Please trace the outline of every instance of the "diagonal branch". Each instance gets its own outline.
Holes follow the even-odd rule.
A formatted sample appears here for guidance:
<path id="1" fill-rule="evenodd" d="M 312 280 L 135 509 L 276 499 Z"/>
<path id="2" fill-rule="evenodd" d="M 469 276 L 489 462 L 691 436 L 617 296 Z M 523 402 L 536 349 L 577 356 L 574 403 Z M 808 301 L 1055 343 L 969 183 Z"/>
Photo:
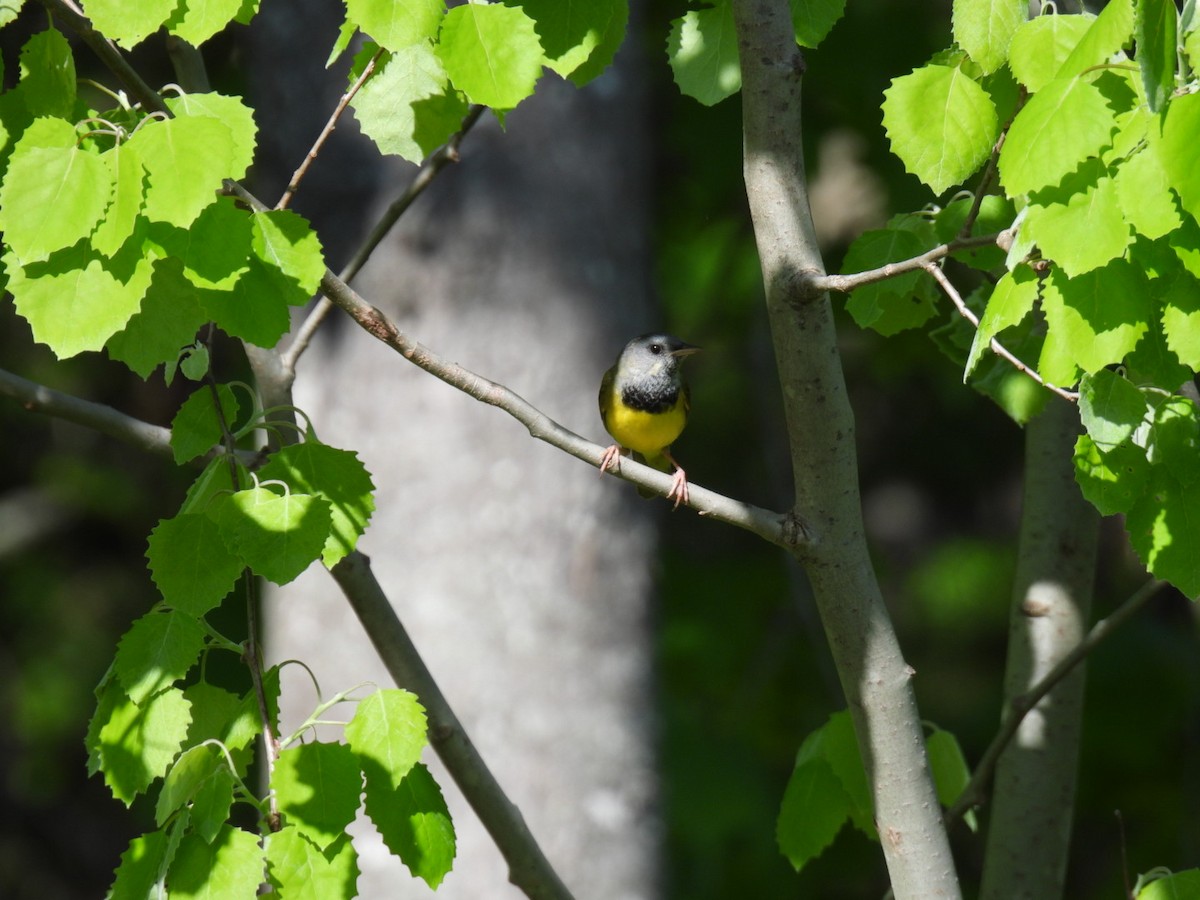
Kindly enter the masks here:
<path id="1" fill-rule="evenodd" d="M 337 122 L 349 103 L 375 71 L 376 64 L 385 49 L 379 48 L 365 66 L 362 72 L 351 87 L 343 94 L 320 133 L 301 164 L 293 174 L 284 193 L 276 204 L 276 209 L 283 209 L 287 207 L 308 170 L 319 154 L 321 148 L 335 130 Z"/>
<path id="2" fill-rule="evenodd" d="M 948 825 L 958 821 L 967 811 L 983 802 L 985 787 L 991 778 L 1000 755 L 1016 733 L 1024 717 L 1057 685 L 1107 638 L 1133 616 L 1166 583 L 1157 579 L 1151 579 L 1141 586 L 1108 617 L 1097 622 L 1082 641 L 1067 655 L 1033 688 L 1012 701 L 1006 717 L 1000 729 L 986 749 L 970 780 L 956 802 L 944 813 Z"/>
<path id="3" fill-rule="evenodd" d="M 509 868 L 509 880 L 533 900 L 570 900 L 571 895 L 547 860 L 517 808 L 504 793 L 454 713 L 371 570 L 368 558 L 355 550 L 330 570 L 397 685 L 412 691 L 419 697 L 428 717 L 430 742 L 502 853 Z"/>
<path id="4" fill-rule="evenodd" d="M 425 371 L 478 400 L 501 409 L 523 424 L 534 438 L 541 440 L 597 467 L 601 464 L 604 448 L 560 425 L 513 391 L 440 356 L 403 332 L 387 315 L 364 299 L 332 271 L 327 270 L 321 284 L 322 292 L 346 312 L 367 332 Z M 774 512 L 736 500 L 698 486 L 689 486 L 689 506 L 706 516 L 747 530 L 778 546 L 793 550 L 809 541 L 808 525 L 796 515 Z M 648 466 L 625 459 L 616 475 L 665 497 L 673 487 L 673 477 Z M 223 189 L 258 211 L 266 208 L 261 201 L 239 184 L 227 179 Z"/>

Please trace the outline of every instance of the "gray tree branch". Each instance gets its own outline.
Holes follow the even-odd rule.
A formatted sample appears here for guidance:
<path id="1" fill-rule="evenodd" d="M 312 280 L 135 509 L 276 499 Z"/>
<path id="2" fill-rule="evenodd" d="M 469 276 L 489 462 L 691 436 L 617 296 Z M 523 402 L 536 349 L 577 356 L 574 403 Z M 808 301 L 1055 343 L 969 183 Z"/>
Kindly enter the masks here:
<path id="1" fill-rule="evenodd" d="M 811 524 L 811 541 L 795 549 L 808 574 L 849 707 L 873 794 L 875 819 L 896 898 L 960 897 L 953 861 L 924 751 L 924 735 L 911 684 L 913 673 L 902 655 L 867 552 L 859 491 L 853 415 L 847 395 L 828 295 L 814 295 L 806 283 L 824 270 L 811 220 L 803 162 L 800 90 L 804 62 L 796 46 L 788 3 L 783 0 L 735 0 L 733 7 L 743 79 L 744 176 L 763 273 L 769 317 L 784 398 L 795 483 L 795 507 Z"/>

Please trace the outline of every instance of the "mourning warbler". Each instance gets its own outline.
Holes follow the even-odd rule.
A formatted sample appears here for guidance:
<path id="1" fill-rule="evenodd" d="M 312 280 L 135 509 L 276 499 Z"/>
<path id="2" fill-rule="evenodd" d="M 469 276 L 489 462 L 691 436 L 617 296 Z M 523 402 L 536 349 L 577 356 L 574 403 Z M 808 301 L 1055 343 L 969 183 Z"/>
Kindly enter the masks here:
<path id="1" fill-rule="evenodd" d="M 622 453 L 631 452 L 642 458 L 646 464 L 665 472 L 674 467 L 674 482 L 666 498 L 675 500 L 675 508 L 689 499 L 685 471 L 670 454 L 670 447 L 686 426 L 690 404 L 690 391 L 682 376 L 681 365 L 683 359 L 701 349 L 667 334 L 646 334 L 633 339 L 625 346 L 614 365 L 604 374 L 599 393 L 599 407 L 604 426 L 617 443 L 605 449 L 600 468 L 601 473 L 619 467 Z"/>

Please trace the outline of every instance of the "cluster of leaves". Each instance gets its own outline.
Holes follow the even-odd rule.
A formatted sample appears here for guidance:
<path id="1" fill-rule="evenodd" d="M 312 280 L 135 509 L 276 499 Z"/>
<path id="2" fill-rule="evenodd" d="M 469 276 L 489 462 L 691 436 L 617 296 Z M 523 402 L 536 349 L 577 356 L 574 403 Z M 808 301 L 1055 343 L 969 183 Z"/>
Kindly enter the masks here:
<path id="1" fill-rule="evenodd" d="M 148 565 L 163 600 L 129 628 L 97 693 L 98 706 L 88 731 L 89 766 L 126 805 L 157 785 L 156 830 L 136 840 L 122 858 L 112 896 L 190 895 L 253 896 L 266 879 L 282 897 L 353 896 L 358 864 L 346 830 L 365 794 L 365 809 L 387 844 L 416 875 L 435 887 L 450 868 L 456 839 L 439 788 L 418 760 L 426 741 L 426 718 L 415 697 L 402 691 L 380 691 L 362 700 L 344 731 L 348 744 L 300 741 L 323 712 L 347 697 L 340 693 L 279 746 L 269 786 L 273 803 L 257 797 L 245 781 L 256 738 L 277 734 L 278 670 L 258 671 L 254 654 L 214 629 L 209 617 L 250 574 L 285 585 L 318 559 L 331 568 L 353 550 L 373 511 L 371 478 L 354 454 L 319 443 L 313 430 L 267 455 L 241 450 L 268 419 L 254 398 L 239 404 L 238 384 L 217 384 L 202 333 L 211 325 L 248 344 L 273 348 L 290 327 L 289 307 L 309 302 L 326 272 L 321 245 L 306 220 L 288 210 L 245 210 L 226 190 L 253 162 L 257 138 L 253 113 L 238 96 L 175 91 L 153 110 L 103 85 L 80 92 L 71 45 L 51 27 L 27 40 L 15 88 L 0 95 L 0 222 L 4 287 L 35 337 L 61 359 L 100 349 L 145 379 L 161 365 L 168 384 L 178 375 L 207 383 L 184 402 L 172 423 L 171 446 L 181 466 L 210 455 L 176 515 L 159 523 L 149 538 Z M 359 32 L 365 37 L 350 76 L 355 82 L 370 60 L 374 70 L 355 97 L 355 113 L 382 151 L 419 161 L 459 129 L 470 104 L 488 105 L 501 114 L 530 95 L 545 68 L 583 84 L 607 68 L 625 32 L 626 0 L 565 4 L 550 0 L 446 7 L 444 0 L 346 0 L 346 21 L 329 58 L 340 56 Z M 96 29 L 125 50 L 162 31 L 195 45 L 258 12 L 254 0 L 122 2 L 88 0 L 85 11 Z M 233 652 L 248 662 L 247 689 L 240 695 L 210 682 L 204 673 L 209 652 Z M 241 829 L 229 817 L 235 801 L 251 806 L 263 837 Z M 0 26 L 12 20 L 16 7 L 4 8 Z"/>
<path id="2" fill-rule="evenodd" d="M 960 0 L 954 4 L 954 45 L 914 72 L 894 80 L 885 94 L 882 118 L 896 156 L 935 193 L 941 194 L 984 169 L 982 203 L 970 235 L 1007 234 L 1006 253 L 996 246 L 958 250 L 953 259 L 978 273 L 965 305 L 981 312 L 978 325 L 940 330 L 941 343 L 963 364 L 964 378 L 991 395 L 1020 421 L 1035 412 L 1045 393 L 1012 387 L 1026 379 L 986 352 L 995 339 L 1051 385 L 1079 388 L 1085 427 L 1075 458 L 1078 479 L 1087 497 L 1105 514 L 1124 513 L 1133 546 L 1150 570 L 1192 596 L 1200 595 L 1200 535 L 1189 513 L 1200 494 L 1200 409 L 1178 390 L 1200 369 L 1200 183 L 1194 149 L 1200 137 L 1199 24 L 1191 1 L 1180 14 L 1172 1 L 1112 0 L 1098 16 L 1054 14 L 1052 9 L 1027 21 L 1024 3 Z M 859 240 L 848 254 L 845 271 L 861 271 L 913 257 L 960 236 L 973 199 L 958 197 L 929 213 L 902 216 Z M 887 334 L 924 324 L 936 312 L 937 285 L 922 271 L 854 290 L 848 308 L 860 324 Z"/>

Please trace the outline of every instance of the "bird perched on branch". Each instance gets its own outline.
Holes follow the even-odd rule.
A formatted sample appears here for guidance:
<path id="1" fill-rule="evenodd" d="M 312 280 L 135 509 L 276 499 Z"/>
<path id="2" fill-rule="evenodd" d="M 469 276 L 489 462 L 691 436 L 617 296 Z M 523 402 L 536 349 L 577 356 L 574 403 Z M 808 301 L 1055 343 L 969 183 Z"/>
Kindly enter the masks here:
<path id="1" fill-rule="evenodd" d="M 617 443 L 605 449 L 599 472 L 619 469 L 621 454 L 630 452 L 642 458 L 646 464 L 665 472 L 674 467 L 673 485 L 666 498 L 675 500 L 674 508 L 688 501 L 688 489 L 685 471 L 670 453 L 670 447 L 686 426 L 690 404 L 690 391 L 682 376 L 681 362 L 701 349 L 667 334 L 646 334 L 633 339 L 625 346 L 614 365 L 603 376 L 599 394 L 599 407 L 604 426 Z M 639 489 L 643 496 L 654 495 Z"/>

